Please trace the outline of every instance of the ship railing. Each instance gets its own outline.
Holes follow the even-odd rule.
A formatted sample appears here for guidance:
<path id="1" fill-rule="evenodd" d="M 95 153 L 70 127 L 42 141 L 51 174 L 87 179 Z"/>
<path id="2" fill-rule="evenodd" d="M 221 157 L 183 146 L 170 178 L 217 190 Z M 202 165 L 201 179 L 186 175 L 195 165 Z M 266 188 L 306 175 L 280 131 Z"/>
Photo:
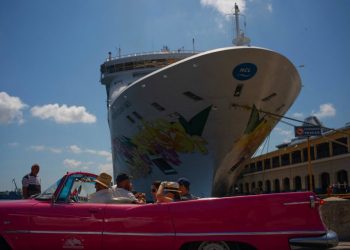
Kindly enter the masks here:
<path id="1" fill-rule="evenodd" d="M 176 50 L 165 50 L 146 52 L 132 53 L 123 55 L 113 56 L 115 57 L 110 56 L 105 59 L 106 62 L 118 59 L 127 58 L 131 57 L 148 55 L 163 54 L 197 54 L 201 52 L 202 51 L 192 50 L 187 50 L 180 49 Z"/>

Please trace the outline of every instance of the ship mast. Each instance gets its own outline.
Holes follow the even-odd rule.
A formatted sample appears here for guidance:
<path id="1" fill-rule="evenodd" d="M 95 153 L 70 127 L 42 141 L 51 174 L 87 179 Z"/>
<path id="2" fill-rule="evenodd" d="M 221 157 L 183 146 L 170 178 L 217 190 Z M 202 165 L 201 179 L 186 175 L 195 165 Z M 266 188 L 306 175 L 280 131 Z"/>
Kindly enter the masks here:
<path id="1" fill-rule="evenodd" d="M 242 14 L 239 14 L 240 12 L 238 5 L 235 3 L 234 9 L 234 13 L 233 14 L 235 18 L 235 31 L 236 37 L 232 40 L 233 44 L 237 46 L 250 45 L 250 40 L 249 38 L 245 36 L 244 32 L 240 29 L 239 16 Z"/>

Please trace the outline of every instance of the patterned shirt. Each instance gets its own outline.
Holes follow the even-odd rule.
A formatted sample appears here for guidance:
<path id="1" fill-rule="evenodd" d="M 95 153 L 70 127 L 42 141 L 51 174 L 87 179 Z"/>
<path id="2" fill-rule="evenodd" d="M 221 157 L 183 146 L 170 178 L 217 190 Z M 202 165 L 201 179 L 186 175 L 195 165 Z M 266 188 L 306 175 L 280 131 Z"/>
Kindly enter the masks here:
<path id="1" fill-rule="evenodd" d="M 22 179 L 22 186 L 28 190 L 28 195 L 29 197 L 33 195 L 40 194 L 41 192 L 41 182 L 40 177 L 32 175 L 30 172 L 29 174 L 25 175 Z"/>

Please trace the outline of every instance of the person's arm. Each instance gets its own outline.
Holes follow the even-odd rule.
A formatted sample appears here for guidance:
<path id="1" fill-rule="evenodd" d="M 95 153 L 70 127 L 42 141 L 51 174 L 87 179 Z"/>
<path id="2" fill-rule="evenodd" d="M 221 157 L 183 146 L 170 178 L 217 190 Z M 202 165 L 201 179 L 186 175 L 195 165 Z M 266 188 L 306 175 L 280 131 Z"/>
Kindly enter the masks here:
<path id="1" fill-rule="evenodd" d="M 165 196 L 163 192 L 164 188 L 165 187 L 167 182 L 162 182 L 159 187 L 156 195 L 157 201 L 158 203 L 167 202 L 171 202 L 174 200 L 170 198 Z"/>

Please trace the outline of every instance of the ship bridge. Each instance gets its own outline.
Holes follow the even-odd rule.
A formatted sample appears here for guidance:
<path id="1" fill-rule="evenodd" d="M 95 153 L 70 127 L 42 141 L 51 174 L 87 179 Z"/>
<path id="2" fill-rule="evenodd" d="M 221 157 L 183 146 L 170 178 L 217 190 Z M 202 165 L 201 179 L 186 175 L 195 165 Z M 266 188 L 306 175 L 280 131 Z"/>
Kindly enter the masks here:
<path id="1" fill-rule="evenodd" d="M 100 68 L 101 76 L 100 80 L 103 85 L 109 85 L 114 78 L 119 75 L 123 75 L 123 79 L 128 78 L 133 81 L 156 70 L 198 53 L 199 52 L 193 51 L 189 51 L 181 50 L 171 51 L 162 49 L 164 50 L 153 52 L 147 52 L 130 54 L 122 56 L 115 57 L 111 57 L 111 54 L 109 52 L 109 56 L 101 66 Z"/>

